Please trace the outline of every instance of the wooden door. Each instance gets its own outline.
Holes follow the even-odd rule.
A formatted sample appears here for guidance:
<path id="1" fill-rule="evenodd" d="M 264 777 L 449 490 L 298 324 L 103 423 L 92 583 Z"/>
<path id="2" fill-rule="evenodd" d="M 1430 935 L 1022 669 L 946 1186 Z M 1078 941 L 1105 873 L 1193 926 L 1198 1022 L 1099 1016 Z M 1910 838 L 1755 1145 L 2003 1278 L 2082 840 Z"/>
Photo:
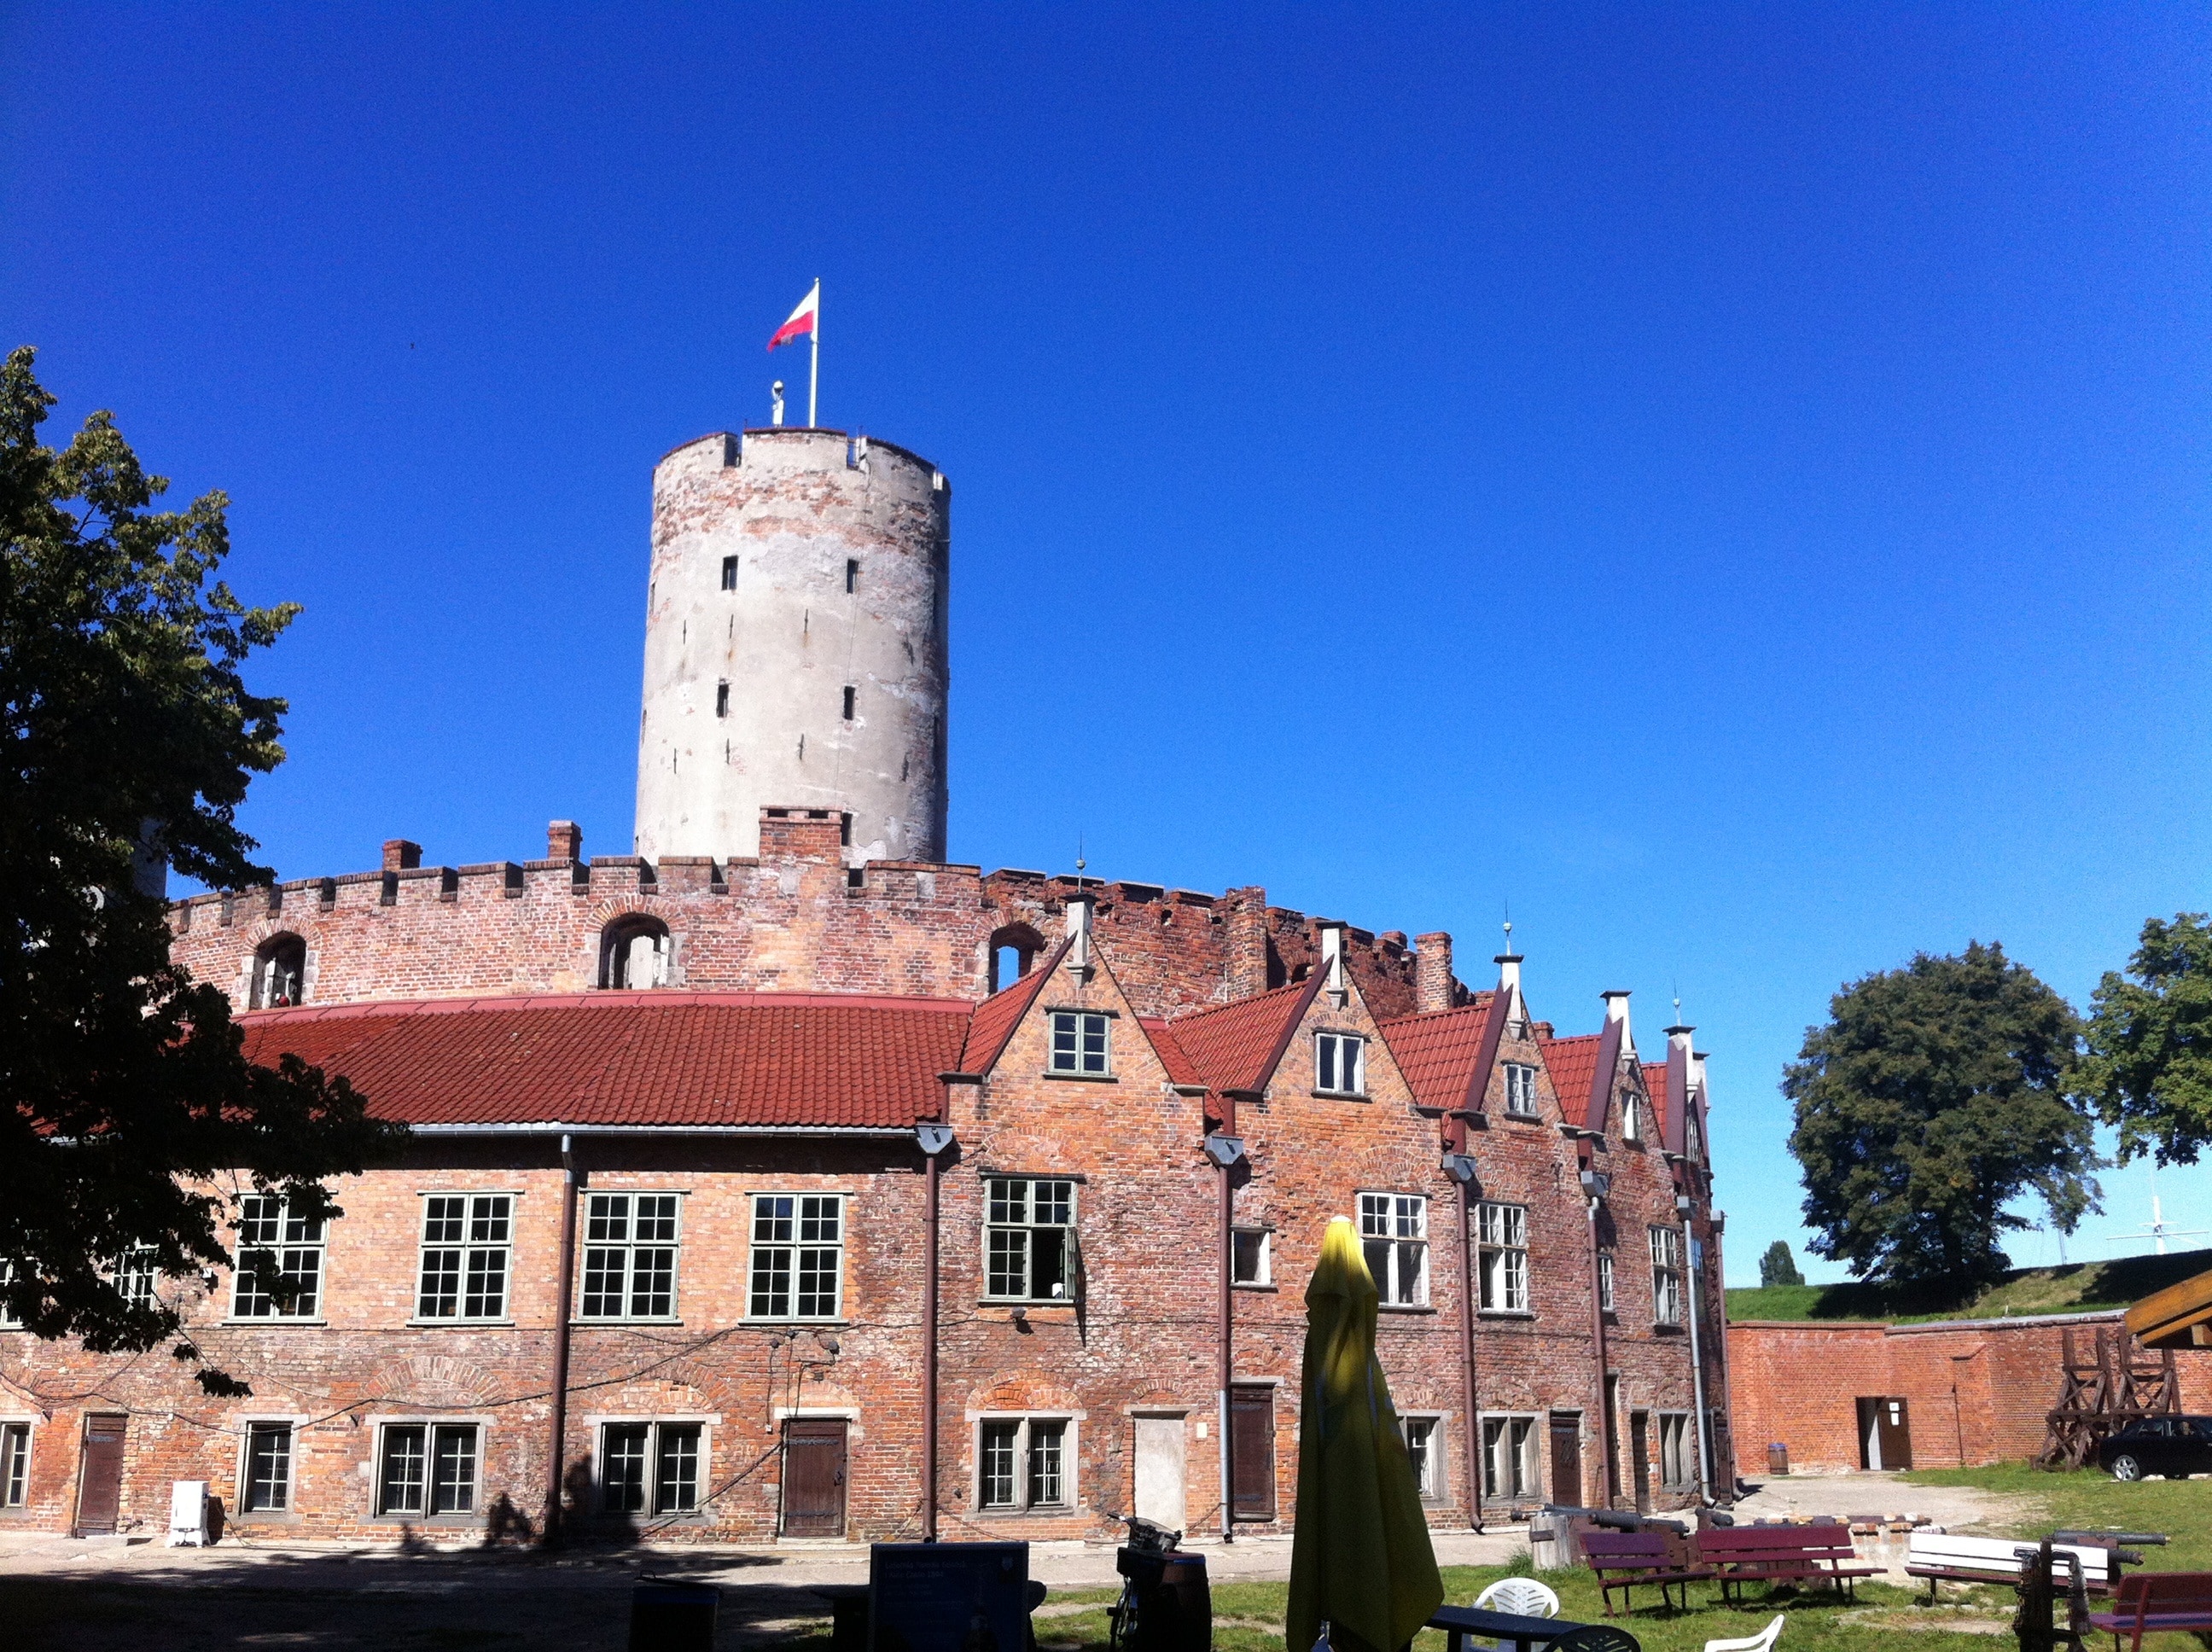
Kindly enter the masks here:
<path id="1" fill-rule="evenodd" d="M 1906 1400 L 1903 1397 L 1891 1396 L 1880 1400 L 1877 1424 L 1881 1468 L 1895 1470 L 1910 1469 L 1912 1466 L 1911 1452 Z"/>
<path id="2" fill-rule="evenodd" d="M 1187 1530 L 1185 1473 L 1185 1424 L 1182 1415 L 1135 1418 L 1134 1511 L 1137 1516 L 1174 1531 Z"/>
<path id="3" fill-rule="evenodd" d="M 792 1536 L 840 1538 L 844 1533 L 847 1467 L 847 1423 L 843 1418 L 795 1418 L 786 1421 L 784 1445 L 782 1534 Z"/>
<path id="4" fill-rule="evenodd" d="M 1635 1508 L 1640 1513 L 1649 1513 L 1651 1508 L 1649 1468 L 1650 1451 L 1650 1413 L 1639 1411 L 1632 1413 L 1630 1449 L 1632 1487 L 1635 1497 Z"/>
<path id="5" fill-rule="evenodd" d="M 118 1524 L 127 1417 L 121 1415 L 95 1414 L 86 1417 L 82 1441 L 76 1530 L 79 1535 L 112 1534 Z"/>
<path id="6" fill-rule="evenodd" d="M 1553 1502 L 1568 1507 L 1583 1506 L 1580 1439 L 1580 1414 L 1553 1412 L 1550 1416 Z"/>
<path id="7" fill-rule="evenodd" d="M 1231 1388 L 1232 1518 L 1243 1520 L 1271 1520 L 1276 1517 L 1276 1483 L 1273 1387 L 1253 1385 Z"/>

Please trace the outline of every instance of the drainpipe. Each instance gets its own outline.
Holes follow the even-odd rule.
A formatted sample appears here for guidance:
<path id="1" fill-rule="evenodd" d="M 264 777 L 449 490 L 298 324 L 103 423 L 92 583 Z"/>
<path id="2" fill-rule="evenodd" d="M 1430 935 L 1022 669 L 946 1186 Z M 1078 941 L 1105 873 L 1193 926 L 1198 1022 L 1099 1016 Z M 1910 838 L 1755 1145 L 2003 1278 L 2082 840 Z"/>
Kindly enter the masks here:
<path id="1" fill-rule="evenodd" d="M 1469 1518 L 1471 1530 L 1482 1531 L 1480 1441 L 1474 1336 L 1474 1307 L 1478 1284 L 1474 1272 L 1471 1225 L 1475 1166 L 1472 1155 L 1453 1152 L 1445 1156 L 1444 1169 L 1461 1189 L 1458 1211 L 1462 1269 L 1462 1297 L 1461 1320 Z"/>
<path id="2" fill-rule="evenodd" d="M 1709 1210 L 1708 1226 L 1713 1260 L 1712 1275 L 1717 1283 L 1716 1299 L 1718 1304 L 1717 1345 L 1721 1380 L 1721 1414 L 1728 1420 L 1730 1450 L 1727 1468 L 1729 1502 L 1732 1506 L 1740 1474 L 1740 1464 L 1735 1458 L 1731 1379 L 1726 1337 L 1728 1329 L 1722 1236 L 1725 1220 L 1724 1213 Z"/>
<path id="3" fill-rule="evenodd" d="M 1216 1167 L 1218 1193 L 1218 1394 L 1220 1424 L 1219 1472 L 1222 1541 L 1226 1544 L 1234 1542 L 1231 1387 L 1233 1370 L 1232 1205 L 1234 1167 L 1246 1157 L 1244 1142 L 1234 1135 L 1213 1133 L 1204 1139 L 1205 1151 Z M 1224 1127 L 1235 1129 L 1234 1098 L 1223 1097 Z"/>
<path id="4" fill-rule="evenodd" d="M 560 1541 L 562 1520 L 562 1503 L 568 1384 L 578 1180 L 570 1135 L 564 1133 L 559 1140 L 562 1172 L 562 1200 L 554 1333 L 554 1367 L 551 1384 L 549 1459 L 543 1541 L 549 1546 Z"/>
<path id="5" fill-rule="evenodd" d="M 925 1123 L 916 1126 L 917 1140 L 926 1157 L 923 1333 L 923 1422 L 922 1477 L 924 1481 L 922 1518 L 923 1542 L 938 1541 L 937 1518 L 939 1409 L 938 1354 L 939 1189 L 942 1155 L 954 1142 L 950 1125 Z"/>
<path id="6" fill-rule="evenodd" d="M 1699 1488 L 1701 1500 L 1709 1504 L 1712 1502 L 1712 1479 L 1708 1434 L 1710 1424 L 1700 1347 L 1698 1300 L 1703 1288 L 1704 1269 L 1699 1264 L 1699 1253 L 1692 1232 L 1692 1217 L 1694 1201 L 1686 1194 L 1677 1195 L 1676 1207 L 1681 1218 L 1681 1229 L 1689 1276 L 1688 1321 L 1696 1411 L 1696 1435 L 1698 1450 Z"/>
<path id="7" fill-rule="evenodd" d="M 1615 1473 L 1616 1460 L 1607 1376 L 1607 1345 L 1602 1305 L 1597 1213 L 1610 1184 L 1606 1174 L 1585 1168 L 1578 1175 L 1588 1198 L 1589 1252 L 1591 1263 L 1593 1343 L 1595 1361 L 1600 1488 L 1604 1492 L 1604 1506 L 1610 1509 L 1616 1499 Z"/>

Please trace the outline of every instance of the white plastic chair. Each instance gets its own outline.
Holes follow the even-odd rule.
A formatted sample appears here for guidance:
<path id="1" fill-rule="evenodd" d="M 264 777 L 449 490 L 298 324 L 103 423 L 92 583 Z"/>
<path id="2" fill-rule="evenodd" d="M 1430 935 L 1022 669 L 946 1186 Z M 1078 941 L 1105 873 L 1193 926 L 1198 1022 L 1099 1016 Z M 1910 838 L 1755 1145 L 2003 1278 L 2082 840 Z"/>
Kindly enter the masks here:
<path id="1" fill-rule="evenodd" d="M 1749 1637 L 1711 1639 L 1705 1643 L 1705 1652 L 1769 1652 L 1778 1638 L 1785 1620 L 1784 1616 L 1778 1613 L 1759 1634 Z"/>
<path id="2" fill-rule="evenodd" d="M 1516 1576 L 1501 1579 L 1485 1588 L 1474 1601 L 1474 1607 L 1534 1618 L 1556 1618 L 1560 1604 L 1553 1589 L 1533 1578 Z"/>

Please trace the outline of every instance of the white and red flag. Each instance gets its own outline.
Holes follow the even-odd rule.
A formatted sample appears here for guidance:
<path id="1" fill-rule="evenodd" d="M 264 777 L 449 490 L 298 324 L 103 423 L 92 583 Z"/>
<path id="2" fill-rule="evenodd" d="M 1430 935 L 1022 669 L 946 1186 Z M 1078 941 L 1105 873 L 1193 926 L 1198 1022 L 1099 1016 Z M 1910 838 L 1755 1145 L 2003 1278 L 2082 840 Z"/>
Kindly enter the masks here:
<path id="1" fill-rule="evenodd" d="M 818 278 L 810 292 L 769 340 L 767 349 L 772 350 L 804 335 L 816 335 L 818 322 L 820 283 Z"/>

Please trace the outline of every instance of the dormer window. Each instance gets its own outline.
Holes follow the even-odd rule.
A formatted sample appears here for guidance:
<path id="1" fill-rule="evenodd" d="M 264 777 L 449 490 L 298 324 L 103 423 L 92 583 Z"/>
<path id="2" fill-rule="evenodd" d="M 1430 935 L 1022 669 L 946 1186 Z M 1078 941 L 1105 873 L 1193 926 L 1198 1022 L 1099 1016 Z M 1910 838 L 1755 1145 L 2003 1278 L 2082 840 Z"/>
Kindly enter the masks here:
<path id="1" fill-rule="evenodd" d="M 1324 1094 L 1364 1096 L 1364 1038 L 1357 1035 L 1328 1032 L 1316 1033 L 1316 1089 Z"/>
<path id="2" fill-rule="evenodd" d="M 1531 1065 L 1509 1062 L 1504 1064 L 1505 1086 L 1505 1111 L 1509 1115 L 1527 1118 L 1537 1115 L 1536 1086 L 1536 1069 Z"/>
<path id="3" fill-rule="evenodd" d="M 248 1007 L 256 1009 L 289 1006 L 302 1001 L 305 956 L 305 941 L 295 934 L 283 934 L 267 940 L 256 952 Z"/>
<path id="4" fill-rule="evenodd" d="M 599 981 L 601 988 L 639 990 L 660 987 L 667 984 L 672 944 L 667 926 L 656 918 L 633 913 L 608 924 L 602 936 Z"/>

